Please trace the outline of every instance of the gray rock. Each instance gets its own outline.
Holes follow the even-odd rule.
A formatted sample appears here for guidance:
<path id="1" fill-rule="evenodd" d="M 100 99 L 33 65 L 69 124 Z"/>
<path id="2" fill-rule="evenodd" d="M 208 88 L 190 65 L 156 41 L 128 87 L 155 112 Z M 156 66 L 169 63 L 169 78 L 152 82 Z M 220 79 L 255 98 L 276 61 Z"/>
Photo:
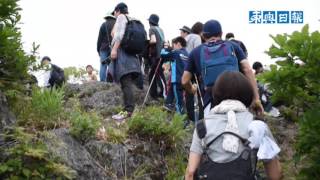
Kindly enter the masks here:
<path id="1" fill-rule="evenodd" d="M 73 97 L 75 96 L 79 98 L 82 107 L 83 107 L 87 110 L 93 110 L 100 112 L 103 116 L 107 116 L 111 115 L 121 107 L 123 103 L 122 92 L 119 84 L 112 83 L 98 82 L 91 82 L 93 83 L 80 84 L 67 84 L 65 88 L 65 93 L 67 98 Z M 133 86 L 135 101 L 136 105 L 141 105 L 145 97 L 148 86 L 145 86 L 143 91 Z"/>
<path id="2" fill-rule="evenodd" d="M 86 149 L 85 147 L 84 147 L 69 134 L 67 129 L 61 128 L 63 129 L 58 129 L 50 131 L 44 138 L 44 142 L 47 146 L 49 151 L 55 156 L 56 156 L 64 163 L 71 168 L 77 172 L 77 179 L 82 180 L 106 180 L 113 179 L 103 167 L 97 162 L 94 159 Z"/>
<path id="3" fill-rule="evenodd" d="M 166 173 L 166 169 L 164 164 L 162 160 L 161 154 L 158 146 L 150 142 L 147 142 L 135 140 L 132 143 L 128 140 L 123 144 L 115 144 L 107 142 L 99 141 L 90 141 L 85 145 L 88 150 L 91 154 L 96 159 L 104 166 L 114 173 L 120 179 L 124 178 L 129 177 L 133 179 L 163 179 Z"/>
<path id="4" fill-rule="evenodd" d="M 7 100 L 4 94 L 3 95 L 1 91 L 0 93 L 0 132 L 2 132 L 4 128 L 13 125 L 16 121 L 16 120 L 15 116 L 11 113 L 9 109 Z"/>

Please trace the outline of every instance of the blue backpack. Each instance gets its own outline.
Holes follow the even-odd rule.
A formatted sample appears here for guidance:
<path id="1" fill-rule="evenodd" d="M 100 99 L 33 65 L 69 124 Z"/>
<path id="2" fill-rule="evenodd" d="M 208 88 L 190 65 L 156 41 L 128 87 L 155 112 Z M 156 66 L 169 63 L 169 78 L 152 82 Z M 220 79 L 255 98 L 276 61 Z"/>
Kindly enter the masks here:
<path id="1" fill-rule="evenodd" d="M 231 43 L 229 42 L 225 42 L 225 41 L 220 43 L 213 46 L 203 45 L 201 49 L 200 55 L 201 71 L 202 78 L 206 87 L 208 87 L 213 86 L 215 82 L 219 75 L 223 73 L 225 71 L 239 71 L 238 59 L 237 58 L 233 47 Z"/>

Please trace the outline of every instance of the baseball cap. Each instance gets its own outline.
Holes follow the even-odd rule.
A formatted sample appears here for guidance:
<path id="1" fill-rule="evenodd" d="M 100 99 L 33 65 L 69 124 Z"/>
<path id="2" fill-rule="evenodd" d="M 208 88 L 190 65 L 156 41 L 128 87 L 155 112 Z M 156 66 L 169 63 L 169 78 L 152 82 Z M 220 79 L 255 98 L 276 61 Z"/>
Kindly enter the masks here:
<path id="1" fill-rule="evenodd" d="M 113 13 L 116 11 L 121 10 L 119 11 L 124 12 L 128 13 L 128 8 L 126 4 L 122 2 L 118 4 L 117 5 L 114 10 Z"/>
<path id="2" fill-rule="evenodd" d="M 203 34 L 207 36 L 215 36 L 221 34 L 222 32 L 221 23 L 220 25 L 219 21 L 215 20 L 211 20 L 207 21 L 204 25 L 203 30 Z"/>

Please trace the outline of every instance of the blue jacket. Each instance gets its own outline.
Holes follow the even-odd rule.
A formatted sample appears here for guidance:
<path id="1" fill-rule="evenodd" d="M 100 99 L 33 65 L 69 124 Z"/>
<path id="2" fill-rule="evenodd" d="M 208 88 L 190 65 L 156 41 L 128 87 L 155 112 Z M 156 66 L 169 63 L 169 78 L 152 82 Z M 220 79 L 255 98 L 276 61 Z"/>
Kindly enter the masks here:
<path id="1" fill-rule="evenodd" d="M 166 49 L 162 49 L 161 54 L 161 59 L 162 57 L 164 61 L 171 61 L 171 83 L 181 83 L 181 79 L 184 71 L 184 68 L 188 62 L 188 53 L 185 48 L 180 48 L 182 49 L 172 50 Z"/>

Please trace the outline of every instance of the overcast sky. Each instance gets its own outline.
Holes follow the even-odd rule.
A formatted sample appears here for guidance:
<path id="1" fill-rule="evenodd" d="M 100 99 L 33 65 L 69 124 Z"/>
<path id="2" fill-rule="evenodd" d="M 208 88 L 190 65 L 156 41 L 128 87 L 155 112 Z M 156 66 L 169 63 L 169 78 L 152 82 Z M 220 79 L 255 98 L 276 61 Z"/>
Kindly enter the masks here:
<path id="1" fill-rule="evenodd" d="M 269 64 L 272 62 L 264 53 L 271 45 L 272 41 L 268 34 L 290 33 L 302 29 L 303 24 L 249 24 L 249 11 L 255 10 L 286 11 L 304 11 L 304 23 L 308 23 L 312 31 L 320 29 L 320 1 L 318 0 L 207 0 L 190 1 L 182 0 L 129 0 L 124 1 L 128 6 L 130 16 L 140 19 L 145 25 L 147 31 L 149 27 L 147 19 L 151 13 L 157 13 L 160 17 L 159 26 L 163 28 L 167 41 L 179 35 L 179 28 L 185 25 L 191 27 L 196 21 L 205 22 L 211 19 L 216 19 L 220 21 L 224 33 L 231 32 L 235 34 L 236 38 L 244 42 L 248 49 L 250 62 L 260 61 L 264 64 Z M 21 28 L 25 51 L 30 52 L 32 41 L 40 45 L 39 54 L 41 57 L 46 55 L 50 56 L 54 64 L 64 67 L 72 66 L 83 67 L 91 63 L 95 68 L 99 69 L 99 58 L 96 49 L 96 43 L 100 26 L 104 21 L 103 17 L 108 11 L 112 11 L 117 3 L 122 1 L 107 0 L 21 0 L 19 5 L 23 8 Z"/>

